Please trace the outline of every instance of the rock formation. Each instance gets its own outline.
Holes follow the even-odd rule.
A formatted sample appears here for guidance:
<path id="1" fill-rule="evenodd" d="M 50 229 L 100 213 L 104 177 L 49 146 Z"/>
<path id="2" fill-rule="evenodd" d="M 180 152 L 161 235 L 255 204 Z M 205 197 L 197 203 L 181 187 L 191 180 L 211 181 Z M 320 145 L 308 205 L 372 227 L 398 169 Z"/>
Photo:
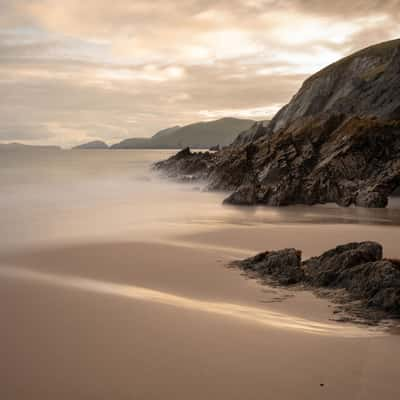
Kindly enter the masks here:
<path id="1" fill-rule="evenodd" d="M 177 158 L 156 164 L 156 168 L 165 172 L 170 177 L 179 178 L 189 172 L 194 178 L 207 180 L 209 190 L 232 191 L 224 202 L 243 205 L 264 204 L 272 206 L 281 206 L 295 204 L 313 204 L 333 202 L 342 206 L 385 207 L 389 197 L 400 185 L 400 40 L 373 46 L 337 62 L 309 78 L 290 103 L 279 112 L 268 125 L 256 123 L 247 131 L 239 135 L 231 145 L 212 155 L 197 155 L 186 150 Z"/>
<path id="2" fill-rule="evenodd" d="M 271 128 L 275 132 L 300 118 L 321 113 L 341 113 L 363 117 L 373 116 L 384 119 L 400 119 L 400 100 L 399 96 L 400 86 L 400 40 L 394 40 L 372 46 L 351 55 L 327 67 L 306 80 L 300 90 L 294 97 L 290 103 L 278 112 L 271 123 Z"/>
<path id="3" fill-rule="evenodd" d="M 289 285 L 300 284 L 307 288 L 317 289 L 321 288 L 328 289 L 343 289 L 345 293 L 341 292 L 339 297 L 342 302 L 352 302 L 357 301 L 361 304 L 364 318 L 375 317 L 400 317 L 400 261 L 384 259 L 382 246 L 375 242 L 361 242 L 339 246 L 324 253 L 320 256 L 311 258 L 303 262 L 301 260 L 301 251 L 294 249 L 287 249 L 261 253 L 251 258 L 236 262 L 232 264 L 253 276 L 283 285 Z"/>

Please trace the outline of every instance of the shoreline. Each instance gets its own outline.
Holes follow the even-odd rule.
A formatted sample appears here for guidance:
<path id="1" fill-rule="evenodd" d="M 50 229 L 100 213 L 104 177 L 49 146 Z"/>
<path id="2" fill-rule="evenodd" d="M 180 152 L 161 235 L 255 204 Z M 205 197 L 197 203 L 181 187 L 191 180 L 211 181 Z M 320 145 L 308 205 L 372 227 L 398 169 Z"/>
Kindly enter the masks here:
<path id="1" fill-rule="evenodd" d="M 159 292 L 174 296 L 201 301 L 221 302 L 253 308 L 262 307 L 273 313 L 280 314 L 324 324 L 331 322 L 339 327 L 342 321 L 334 319 L 337 305 L 333 299 L 326 296 L 320 296 L 316 290 L 310 291 L 298 286 L 286 286 L 263 280 L 258 276 L 244 273 L 232 267 L 232 262 L 237 262 L 241 257 L 255 254 L 252 250 L 240 250 L 229 247 L 182 241 L 167 240 L 156 242 L 104 241 L 51 246 L 23 251 L 13 251 L 0 257 L 0 276 L 4 279 L 24 280 L 47 284 L 54 281 L 55 286 L 62 286 L 61 280 L 86 280 L 94 285 L 121 285 L 122 292 L 130 287 Z M 155 265 L 158 261 L 158 255 L 150 255 L 153 251 L 167 258 L 165 269 Z M 190 259 L 190 270 L 183 270 L 179 264 L 187 263 Z M 359 321 L 349 319 L 350 325 L 359 326 Z M 384 330 L 389 326 L 384 324 L 373 325 Z M 122 256 L 124 260 L 116 261 L 116 255 Z M 65 284 L 66 288 L 73 288 L 74 284 Z M 139 259 L 141 264 L 139 270 L 137 261 L 130 261 Z"/>
<path id="2" fill-rule="evenodd" d="M 331 321 L 332 309 L 329 300 L 317 298 L 311 293 L 259 285 L 255 280 L 243 278 L 239 272 L 225 267 L 231 260 L 240 257 L 231 248 L 239 247 L 250 251 L 264 245 L 266 237 L 256 239 L 262 227 L 246 227 L 211 231 L 169 238 L 170 243 L 119 241 L 61 244 L 0 255 L 0 264 L 9 268 L 0 268 L 0 314 L 5 318 L 3 339 L 0 345 L 7 371 L 0 380 L 0 394 L 5 398 L 23 398 L 25 389 L 33 400 L 51 398 L 83 400 L 91 396 L 104 400 L 115 397 L 116 390 L 125 398 L 203 399 L 208 396 L 220 399 L 258 399 L 266 394 L 266 384 L 276 400 L 296 397 L 300 399 L 332 399 L 354 397 L 363 392 L 363 399 L 372 400 L 379 395 L 389 399 L 397 397 L 400 392 L 395 385 L 388 385 L 386 381 L 396 382 L 400 345 L 397 332 Z M 287 236 L 287 228 L 273 231 L 275 238 Z M 241 247 L 234 241 L 241 240 Z"/>

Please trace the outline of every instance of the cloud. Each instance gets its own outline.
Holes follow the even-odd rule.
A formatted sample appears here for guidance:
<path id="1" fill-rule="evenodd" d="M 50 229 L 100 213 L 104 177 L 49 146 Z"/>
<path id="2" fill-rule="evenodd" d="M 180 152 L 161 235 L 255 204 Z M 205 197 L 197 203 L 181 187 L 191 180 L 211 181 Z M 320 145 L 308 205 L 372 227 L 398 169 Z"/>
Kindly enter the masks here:
<path id="1" fill-rule="evenodd" d="M 307 76 L 343 56 L 368 45 L 400 36 L 400 0 L 385 1 L 365 0 L 325 2 L 313 0 L 225 0 L 216 2 L 209 0 L 187 0 L 180 2 L 169 0 L 117 0 L 110 6 L 109 0 L 0 0 L 0 133 L 0 140 L 21 140 L 71 145 L 99 137 L 111 142 L 127 137 L 148 136 L 167 126 L 232 115 L 261 119 L 268 118 L 293 95 Z"/>

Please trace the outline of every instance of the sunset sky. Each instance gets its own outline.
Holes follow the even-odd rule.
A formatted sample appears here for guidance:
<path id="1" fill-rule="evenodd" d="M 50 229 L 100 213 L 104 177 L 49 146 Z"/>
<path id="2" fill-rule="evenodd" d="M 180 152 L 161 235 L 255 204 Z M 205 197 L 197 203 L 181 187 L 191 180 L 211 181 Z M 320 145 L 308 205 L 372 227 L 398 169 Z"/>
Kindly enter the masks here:
<path id="1" fill-rule="evenodd" d="M 400 0 L 385 1 L 371 0 L 354 1 L 278 0 L 113 0 L 0 0 L 0 142 L 17 141 L 34 144 L 58 144 L 65 147 L 97 138 L 112 143 L 128 137 L 148 136 L 165 127 L 227 116 L 268 119 L 297 91 L 305 77 L 339 58 L 365 46 L 400 36 Z"/>

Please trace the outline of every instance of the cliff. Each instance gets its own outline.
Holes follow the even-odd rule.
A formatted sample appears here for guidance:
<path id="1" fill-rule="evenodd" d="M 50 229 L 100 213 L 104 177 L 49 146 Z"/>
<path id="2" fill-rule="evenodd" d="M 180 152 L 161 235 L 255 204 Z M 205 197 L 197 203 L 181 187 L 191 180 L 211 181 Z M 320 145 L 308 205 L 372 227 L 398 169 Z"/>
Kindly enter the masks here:
<path id="1" fill-rule="evenodd" d="M 399 77 L 400 61 L 400 40 L 394 40 L 366 48 L 327 67 L 306 80 L 299 91 L 293 98 L 289 104 L 279 111 L 272 121 L 271 126 L 274 132 L 285 127 L 299 118 L 322 113 L 342 113 L 364 117 L 373 116 L 384 119 L 400 119 L 400 81 Z"/>
<path id="2" fill-rule="evenodd" d="M 159 163 L 155 166 L 173 178 L 191 175 L 192 179 L 206 179 L 209 189 L 232 191 L 231 195 L 226 199 L 226 203 L 247 205 L 262 204 L 277 206 L 296 204 L 312 204 L 334 202 L 343 206 L 356 205 L 366 207 L 385 207 L 391 194 L 400 187 L 400 39 L 367 48 L 329 66 L 308 79 L 289 104 L 279 111 L 270 124 L 255 123 L 248 131 L 241 134 L 231 146 L 214 154 L 197 155 L 187 151 L 178 158 Z"/>

